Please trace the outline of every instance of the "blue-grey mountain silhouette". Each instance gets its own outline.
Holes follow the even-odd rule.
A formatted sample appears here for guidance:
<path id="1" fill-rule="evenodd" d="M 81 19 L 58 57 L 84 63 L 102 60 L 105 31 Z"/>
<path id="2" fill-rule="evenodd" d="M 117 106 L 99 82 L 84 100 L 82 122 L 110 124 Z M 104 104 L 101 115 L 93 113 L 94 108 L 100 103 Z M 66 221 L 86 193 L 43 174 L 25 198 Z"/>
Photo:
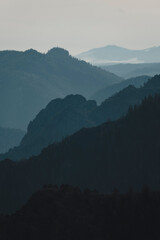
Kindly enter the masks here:
<path id="1" fill-rule="evenodd" d="M 97 90 L 108 84 L 109 85 L 121 81 L 122 79 L 115 75 L 107 72 L 91 65 L 83 61 L 79 61 L 69 55 L 68 51 L 58 48 L 53 48 L 46 54 L 42 54 L 32 49 L 24 52 L 10 51 L 0 51 L 0 113 L 1 111 L 0 125 L 6 127 L 25 129 L 30 121 L 35 117 L 38 112 L 48 104 L 48 102 L 57 97 L 63 97 L 69 94 L 74 94 L 76 93 L 81 94 L 88 98 Z"/>
<path id="2" fill-rule="evenodd" d="M 141 50 L 133 50 L 113 45 L 109 45 L 109 46 L 102 47 L 89 50 L 89 51 L 81 53 L 82 54 L 77 55 L 77 58 L 90 62 L 94 64 L 102 64 L 129 63 L 151 63 L 160 62 L 160 47 L 153 47 Z"/>
<path id="3" fill-rule="evenodd" d="M 140 87 L 151 77 L 147 76 L 139 76 L 141 77 L 131 78 L 126 80 L 119 83 L 114 84 L 110 86 L 108 86 L 97 91 L 92 95 L 90 99 L 93 99 L 97 101 L 97 103 L 100 103 L 106 99 L 117 93 L 121 90 L 130 85 L 132 85 L 136 87 Z"/>
<path id="4" fill-rule="evenodd" d="M 147 63 L 143 64 L 123 64 L 105 65 L 106 64 L 100 65 L 101 68 L 106 70 L 107 71 L 113 72 L 113 73 L 126 79 L 128 78 L 132 78 L 143 75 L 146 75 L 151 77 L 155 75 L 160 74 L 160 63 Z"/>
<path id="5" fill-rule="evenodd" d="M 160 76 L 156 76 L 151 79 L 141 87 L 137 88 L 131 85 L 109 98 L 104 101 L 99 107 L 95 101 L 87 100 L 83 97 L 79 95 L 72 95 L 68 96 L 63 99 L 56 99 L 50 102 L 45 109 L 43 109 L 29 125 L 27 132 L 23 139 L 18 147 L 11 149 L 8 153 L 0 155 L 0 160 L 7 158 L 14 160 L 18 160 L 30 157 L 30 156 L 39 154 L 43 148 L 48 146 L 50 144 L 61 141 L 64 138 L 74 133 L 82 128 L 87 128 L 99 125 L 109 120 L 116 120 L 126 114 L 128 110 L 129 106 L 141 103 L 142 99 L 147 96 L 156 94 L 160 94 Z"/>

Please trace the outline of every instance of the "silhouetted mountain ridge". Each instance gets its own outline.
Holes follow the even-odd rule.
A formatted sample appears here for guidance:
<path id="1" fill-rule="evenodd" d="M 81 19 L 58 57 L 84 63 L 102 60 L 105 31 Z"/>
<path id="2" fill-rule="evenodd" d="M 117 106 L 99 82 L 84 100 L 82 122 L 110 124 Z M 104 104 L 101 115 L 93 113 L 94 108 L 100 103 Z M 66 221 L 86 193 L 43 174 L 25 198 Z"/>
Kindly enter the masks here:
<path id="1" fill-rule="evenodd" d="M 152 77 L 157 74 L 160 74 L 160 63 L 145 63 L 133 64 L 122 63 L 124 64 L 120 64 L 108 65 L 110 66 L 103 64 L 105 65 L 99 65 L 101 68 L 106 70 L 107 71 L 113 72 L 115 74 L 126 79 L 127 78 L 131 78 L 143 75 L 146 75 Z"/>
<path id="2" fill-rule="evenodd" d="M 107 99 L 96 109 L 92 112 L 92 117 L 97 124 L 100 124 L 104 122 L 104 116 L 105 116 L 107 120 L 115 120 L 119 118 L 120 117 L 125 115 L 130 105 L 134 106 L 133 105 L 141 103 L 142 99 L 144 99 L 146 96 L 158 94 L 160 93 L 160 75 L 156 75 L 144 84 L 144 86 L 137 88 L 132 85 L 130 85 L 119 92 Z"/>
<path id="3" fill-rule="evenodd" d="M 116 121 L 111 121 L 94 128 L 84 128 L 73 135 L 65 139 L 59 143 L 53 144 L 43 150 L 39 156 L 31 158 L 25 161 L 15 162 L 8 160 L 0 162 L 0 193 L 2 197 L 0 200 L 0 212 L 10 212 L 21 207 L 28 199 L 32 193 L 39 189 L 43 184 L 70 184 L 74 186 L 78 186 L 82 189 L 86 188 L 95 189 L 101 192 L 111 192 L 116 187 L 123 192 L 127 191 L 131 186 L 136 190 L 140 190 L 143 184 L 148 184 L 152 189 L 159 190 L 160 182 L 159 174 L 160 168 L 159 160 L 160 156 L 160 96 L 158 96 L 145 98 L 140 106 L 130 107 L 128 114 L 124 117 Z"/>
<path id="4" fill-rule="evenodd" d="M 137 50 L 129 49 L 113 45 L 108 45 L 108 46 L 92 49 L 86 52 L 80 53 L 77 57 L 86 61 L 90 62 L 94 64 L 101 64 L 126 63 L 153 63 L 160 62 L 160 55 L 159 57 L 160 51 L 160 46 L 148 48 L 147 49 Z"/>
<path id="5" fill-rule="evenodd" d="M 52 48 L 47 54 L 43 54 L 31 49 L 24 52 L 10 51 L 0 51 L 0 110 L 1 112 L 0 125 L 7 127 L 25 129 L 29 123 L 41 109 L 45 107 L 52 99 L 63 97 L 70 94 L 81 94 L 88 98 L 97 90 L 108 84 L 112 84 L 122 80 L 120 77 L 87 63 L 76 59 L 69 55 L 68 51 L 58 48 Z"/>
<path id="6" fill-rule="evenodd" d="M 69 56 L 69 52 L 67 50 L 60 48 L 56 47 L 58 48 L 53 48 L 48 51 L 47 54 L 48 55 L 50 55 L 54 57 L 63 57 L 61 56 L 65 57 L 68 57 Z"/>
<path id="7" fill-rule="evenodd" d="M 128 79 L 119 83 L 111 85 L 101 89 L 100 90 L 95 92 L 90 99 L 94 99 L 95 100 L 99 103 L 100 103 L 106 99 L 117 93 L 121 90 L 130 85 L 134 85 L 136 87 L 140 87 L 151 78 L 147 76 L 141 76 L 139 77 Z"/>
<path id="8" fill-rule="evenodd" d="M 0 159 L 10 158 L 14 160 L 18 160 L 30 157 L 30 156 L 39 154 L 43 148 L 55 142 L 60 141 L 65 137 L 70 135 L 83 128 L 96 126 L 105 122 L 108 120 L 116 120 L 120 117 L 125 116 L 128 110 L 129 106 L 141 103 L 142 99 L 150 95 L 160 94 L 160 76 L 156 76 L 149 80 L 143 87 L 137 88 L 131 85 L 109 98 L 104 101 L 100 106 L 97 106 L 95 101 L 87 100 L 83 97 L 79 95 L 70 95 L 63 99 L 56 99 L 50 102 L 47 107 L 40 112 L 33 121 L 29 124 L 27 133 L 18 147 L 11 150 L 8 153 L 0 155 Z"/>

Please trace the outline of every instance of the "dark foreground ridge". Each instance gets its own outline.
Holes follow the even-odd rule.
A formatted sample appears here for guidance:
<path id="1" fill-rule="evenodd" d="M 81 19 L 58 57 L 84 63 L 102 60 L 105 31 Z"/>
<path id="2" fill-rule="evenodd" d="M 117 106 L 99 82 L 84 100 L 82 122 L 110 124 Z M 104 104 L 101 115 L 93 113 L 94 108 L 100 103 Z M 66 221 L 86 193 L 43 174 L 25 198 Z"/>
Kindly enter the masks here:
<path id="1" fill-rule="evenodd" d="M 91 189 L 96 189 L 100 192 L 105 193 L 111 192 L 116 187 L 121 192 L 126 192 L 131 185 L 138 192 L 144 184 L 149 185 L 152 190 L 160 190 L 160 137 L 160 96 L 151 97 L 145 98 L 140 106 L 130 107 L 128 114 L 123 118 L 116 121 L 106 123 L 94 128 L 83 129 L 59 143 L 53 144 L 43 150 L 39 156 L 33 157 L 25 161 L 15 162 L 8 160 L 0 161 L 0 213 L 12 213 L 23 206 L 35 191 L 39 189 L 45 184 L 57 184 L 59 187 L 62 183 L 80 187 L 82 189 L 88 188 Z"/>
<path id="2" fill-rule="evenodd" d="M 119 239 L 134 240 L 144 240 L 159 239 L 160 235 L 160 231 L 159 227 L 160 221 L 160 192 L 150 192 L 147 186 L 143 186 L 141 193 L 135 193 L 131 190 L 125 194 L 120 194 L 116 189 L 111 195 L 105 195 L 99 194 L 95 191 L 91 191 L 87 189 L 82 193 L 79 188 L 74 188 L 68 185 L 62 185 L 58 190 L 58 186 L 48 186 L 41 190 L 35 193 L 24 207 L 13 215 L 0 217 L 0 240 L 9 240 L 13 239 L 20 240 L 45 240 L 76 240 L 115 240 Z"/>

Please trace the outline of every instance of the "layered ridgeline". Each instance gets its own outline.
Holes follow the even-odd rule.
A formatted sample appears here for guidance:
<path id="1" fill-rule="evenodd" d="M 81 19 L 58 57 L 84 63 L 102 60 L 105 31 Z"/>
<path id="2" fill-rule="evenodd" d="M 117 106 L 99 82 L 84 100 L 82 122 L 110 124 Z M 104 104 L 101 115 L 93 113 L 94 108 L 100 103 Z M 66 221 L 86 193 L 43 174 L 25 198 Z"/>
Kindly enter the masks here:
<path id="1" fill-rule="evenodd" d="M 97 91 L 91 96 L 91 99 L 93 99 L 97 101 L 97 103 L 100 103 L 106 99 L 110 97 L 121 90 L 129 86 L 130 85 L 132 85 L 136 87 L 140 87 L 143 86 L 144 83 L 147 82 L 150 77 L 148 76 L 139 76 L 141 77 L 131 78 L 126 80 L 119 83 L 114 84 L 110 86 L 108 86 Z"/>
<path id="2" fill-rule="evenodd" d="M 63 185 L 59 188 L 55 186 L 50 185 L 35 193 L 32 196 L 25 206 L 14 214 L 10 216 L 0 216 L 0 240 L 7 240 L 13 239 L 22 240 L 52 240 L 50 239 L 58 240 L 62 239 L 77 240 L 101 240 L 110 239 L 115 240 L 119 239 L 142 240 L 160 239 L 160 233 L 159 228 L 160 220 L 160 210 L 159 206 L 160 196 L 160 192 L 156 191 L 150 191 L 145 185 L 140 193 L 136 193 L 131 190 L 125 194 L 121 194 L 116 190 L 111 194 L 102 195 L 88 189 L 83 192 L 78 188 L 75 188 L 67 185 Z"/>
<path id="3" fill-rule="evenodd" d="M 78 58 L 96 64 L 102 64 L 129 63 L 155 63 L 160 62 L 160 46 L 158 47 L 153 47 L 141 50 L 133 50 L 113 45 L 109 45 L 109 46 L 102 47 L 89 50 L 89 51 L 81 53 L 82 54 L 77 55 Z"/>
<path id="4" fill-rule="evenodd" d="M 4 128 L 0 127 L 0 153 L 4 153 L 8 151 L 9 149 L 19 145 L 21 141 L 25 134 L 25 132 L 21 130 L 15 129 Z"/>
<path id="5" fill-rule="evenodd" d="M 8 153 L 0 155 L 0 159 L 9 158 L 15 160 L 26 158 L 30 157 L 30 156 L 39 154 L 43 148 L 55 142 L 61 141 L 63 138 L 72 134 L 84 127 L 91 127 L 95 126 L 95 122 L 90 115 L 97 107 L 96 102 L 91 100 L 87 101 L 85 98 L 80 95 L 69 95 L 63 99 L 57 99 L 53 100 L 48 104 L 46 108 L 41 111 L 40 112 L 33 121 L 31 121 L 28 127 L 27 132 L 20 144 L 20 146 L 10 150 Z"/>
<path id="6" fill-rule="evenodd" d="M 157 75 L 155 74 L 160 74 L 160 63 L 148 63 L 142 64 L 143 63 L 139 64 L 123 64 L 105 65 L 100 65 L 101 68 L 106 70 L 107 71 L 113 72 L 113 73 L 126 79 L 127 78 L 131 78 L 143 75 L 152 76 Z"/>
<path id="7" fill-rule="evenodd" d="M 0 161 L 0 212 L 10 212 L 21 207 L 31 195 L 36 190 L 45 184 L 56 184 L 60 185 L 64 183 L 70 184 L 84 188 L 96 189 L 102 192 L 111 192 L 115 186 L 121 191 L 127 191 L 131 185 L 134 189 L 139 190 L 143 184 L 147 184 L 153 189 L 159 189 L 160 183 L 160 179 L 159 175 L 160 169 L 160 165 L 159 161 L 160 155 L 160 96 L 151 97 L 150 95 L 139 107 L 130 108 L 126 117 L 116 121 L 106 123 L 97 127 L 87 129 L 83 129 L 60 143 L 54 144 L 43 150 L 41 154 L 28 160 L 19 162 L 13 162 L 10 160 Z"/>
<path id="8" fill-rule="evenodd" d="M 143 87 L 137 88 L 132 85 L 130 85 L 111 97 L 107 99 L 94 111 L 93 110 L 92 116 L 98 125 L 99 124 L 104 122 L 104 115 L 107 120 L 115 120 L 122 116 L 126 114 L 129 107 L 131 105 L 139 104 L 142 100 L 144 98 L 147 96 L 156 94 L 160 94 L 160 75 L 156 75 L 156 76 L 152 78 L 146 83 L 145 82 Z"/>
<path id="9" fill-rule="evenodd" d="M 74 95 L 68 96 L 63 99 L 57 99 L 50 102 L 46 108 L 41 111 L 33 121 L 29 124 L 27 133 L 21 142 L 20 146 L 13 149 L 8 152 L 8 153 L 0 155 L 0 159 L 9 158 L 13 160 L 17 160 L 27 158 L 33 155 L 39 154 L 43 148 L 48 146 L 50 144 L 61 140 L 65 137 L 70 135 L 75 132 L 84 127 L 91 127 L 96 126 L 109 120 L 115 120 L 122 116 L 126 114 L 130 105 L 133 105 L 141 102 L 144 97 L 149 95 L 153 95 L 160 92 L 160 76 L 156 76 L 151 79 L 141 88 L 137 88 L 133 86 L 129 86 L 113 96 L 106 100 L 99 106 L 97 106 L 95 101 L 88 101 L 83 97 L 78 95 Z"/>
<path id="10" fill-rule="evenodd" d="M 122 79 L 113 74 L 99 68 L 93 66 L 83 61 L 80 61 L 70 56 L 67 50 L 57 48 L 53 48 L 46 54 L 42 54 L 32 49 L 24 52 L 10 51 L 0 51 L 0 113 L 1 111 L 0 125 L 6 127 L 25 129 L 30 121 L 35 117 L 35 115 L 53 99 L 59 97 L 63 97 L 69 94 L 74 94 L 76 93 L 81 94 L 88 98 L 97 90 L 108 84 L 109 85 L 121 81 Z"/>

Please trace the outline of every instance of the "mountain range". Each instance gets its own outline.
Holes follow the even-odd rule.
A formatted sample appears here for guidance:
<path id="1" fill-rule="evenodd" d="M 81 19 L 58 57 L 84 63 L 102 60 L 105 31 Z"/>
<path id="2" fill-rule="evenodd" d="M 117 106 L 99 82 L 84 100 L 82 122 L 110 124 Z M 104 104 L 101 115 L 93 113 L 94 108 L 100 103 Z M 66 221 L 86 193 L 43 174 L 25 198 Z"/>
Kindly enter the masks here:
<path id="1" fill-rule="evenodd" d="M 26 202 L 33 192 L 37 190 L 45 184 L 57 184 L 58 186 L 62 184 L 69 184 L 80 187 L 82 189 L 86 188 L 95 189 L 101 192 L 111 192 L 116 187 L 122 192 L 127 191 L 131 186 L 136 190 L 140 190 L 143 184 L 147 184 L 153 189 L 159 189 L 160 181 L 159 175 L 160 167 L 159 161 L 160 155 L 160 98 L 157 94 L 155 97 L 150 96 L 144 99 L 140 106 L 130 107 L 127 116 L 115 121 L 110 121 L 97 127 L 83 129 L 71 136 L 66 138 L 62 142 L 53 144 L 43 150 L 39 156 L 31 158 L 25 161 L 18 162 L 14 162 L 8 159 L 0 162 L 0 212 L 12 212 L 21 207 Z"/>
<path id="2" fill-rule="evenodd" d="M 96 65 L 99 64 L 106 64 L 125 63 L 151 63 L 160 62 L 160 47 L 153 47 L 141 50 L 133 50 L 121 47 L 114 45 L 108 45 L 108 46 L 92 49 L 86 52 L 81 53 L 76 56 L 79 59 L 81 59 Z"/>
<path id="3" fill-rule="evenodd" d="M 70 56 L 68 51 L 60 48 L 53 48 L 45 54 L 40 53 L 32 49 L 23 52 L 13 51 L 0 51 L 0 113 L 1 111 L 0 126 L 21 129 L 26 129 L 29 123 L 36 115 L 43 108 L 54 98 L 63 97 L 69 94 L 81 94 L 88 98 L 97 90 L 104 86 L 113 84 L 122 80 L 122 78 L 99 68 L 93 66 L 83 61 L 80 61 Z"/>
<path id="4" fill-rule="evenodd" d="M 12 149 L 6 154 L 0 155 L 0 159 L 9 158 L 17 160 L 30 157 L 30 156 L 39 154 L 43 148 L 48 146 L 50 144 L 60 141 L 64 138 L 74 133 L 84 127 L 91 127 L 95 126 L 94 118 L 93 120 L 90 115 L 97 106 L 96 101 L 86 100 L 83 96 L 79 95 L 69 95 L 62 99 L 57 99 L 53 100 L 49 103 L 45 109 L 41 110 L 34 120 L 29 123 L 26 134 L 22 140 L 19 146 Z"/>
<path id="5" fill-rule="evenodd" d="M 90 99 L 94 99 L 99 104 L 108 98 L 117 93 L 121 90 L 129 86 L 130 85 L 132 85 L 138 88 L 142 86 L 143 86 L 144 83 L 148 81 L 150 77 L 148 76 L 138 76 L 140 77 L 131 78 L 126 80 L 119 83 L 114 84 L 110 86 L 105 87 L 97 91 L 92 95 Z"/>
<path id="6" fill-rule="evenodd" d="M 108 120 L 116 120 L 126 114 L 128 110 L 129 106 L 141 103 L 142 100 L 147 96 L 156 94 L 160 94 L 160 76 L 157 75 L 151 79 L 141 87 L 137 88 L 132 85 L 125 88 L 111 97 L 105 100 L 101 105 L 97 106 L 96 102 L 92 100 L 87 100 L 83 97 L 79 95 L 70 95 L 62 99 L 56 99 L 50 102 L 45 109 L 43 109 L 29 125 L 26 134 L 22 140 L 19 146 L 9 150 L 9 152 L 0 155 L 1 160 L 8 158 L 14 160 L 18 160 L 27 158 L 33 155 L 38 155 L 44 147 L 46 147 L 50 144 L 60 141 L 67 136 L 69 136 L 82 128 L 94 127 L 107 121 Z"/>
<path id="7" fill-rule="evenodd" d="M 113 73 L 126 79 L 129 78 L 133 78 L 139 76 L 146 75 L 151 77 L 152 76 L 157 75 L 155 74 L 160 74 L 160 63 L 149 63 L 141 64 L 143 63 L 137 64 L 126 64 L 122 63 L 124 64 L 120 64 L 108 65 L 106 64 L 100 65 L 101 68 L 106 70 L 107 71 L 113 72 Z"/>

